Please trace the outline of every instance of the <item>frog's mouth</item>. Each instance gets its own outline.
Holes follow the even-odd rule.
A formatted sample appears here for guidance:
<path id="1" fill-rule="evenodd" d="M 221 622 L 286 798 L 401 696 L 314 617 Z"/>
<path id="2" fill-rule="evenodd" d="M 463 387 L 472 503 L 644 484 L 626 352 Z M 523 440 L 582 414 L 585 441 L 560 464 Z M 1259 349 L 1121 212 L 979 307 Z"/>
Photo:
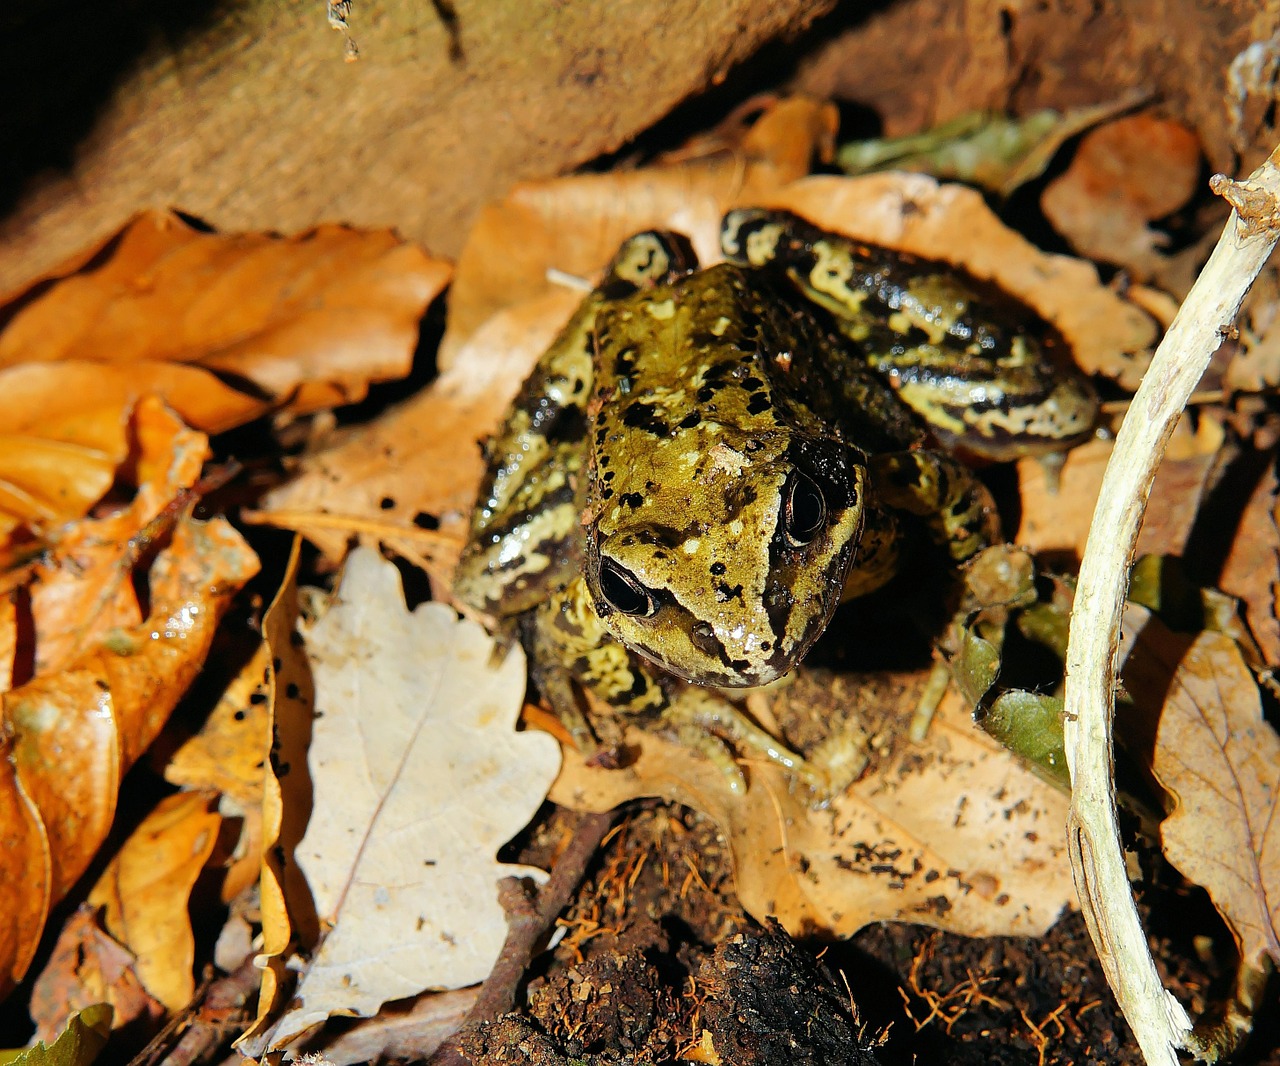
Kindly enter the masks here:
<path id="1" fill-rule="evenodd" d="M 632 649 L 660 667 L 667 673 L 686 682 L 700 686 L 735 689 L 761 687 L 772 683 L 790 671 L 802 657 L 807 648 L 801 649 L 800 654 L 771 656 L 766 662 L 754 664 L 747 660 L 729 658 L 726 652 L 717 664 L 705 663 L 690 669 L 686 664 L 669 660 L 654 649 L 636 643 L 631 645 Z"/>
<path id="2" fill-rule="evenodd" d="M 758 612 L 749 624 L 735 624 L 722 634 L 707 620 L 699 620 L 664 590 L 655 590 L 653 611 L 646 618 L 627 617 L 611 610 L 607 604 L 599 604 L 604 624 L 625 646 L 677 678 L 696 685 L 727 688 L 752 688 L 768 685 L 795 668 L 826 627 L 837 604 L 808 605 L 802 630 L 775 627 L 794 627 L 793 603 L 777 603 Z"/>

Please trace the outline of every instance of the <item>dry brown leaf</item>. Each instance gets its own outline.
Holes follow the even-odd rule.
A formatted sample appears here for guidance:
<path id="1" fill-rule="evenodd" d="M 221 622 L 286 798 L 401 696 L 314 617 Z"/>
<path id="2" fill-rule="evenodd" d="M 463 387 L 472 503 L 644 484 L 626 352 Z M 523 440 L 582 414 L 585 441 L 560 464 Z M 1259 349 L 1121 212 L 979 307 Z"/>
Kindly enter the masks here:
<path id="1" fill-rule="evenodd" d="M 683 154 L 677 161 L 629 171 L 621 170 L 517 185 L 504 201 L 483 208 L 458 259 L 456 279 L 450 293 L 448 330 L 440 348 L 440 366 L 445 369 L 458 361 L 460 347 L 482 323 L 499 310 L 543 296 L 558 286 L 547 276 L 550 268 L 588 281 L 607 263 L 627 236 L 650 227 L 668 227 L 687 234 L 704 262 L 718 258 L 719 217 L 731 206 L 756 202 L 761 196 L 808 173 L 813 154 L 829 146 L 838 122 L 834 106 L 794 97 L 775 103 L 728 145 L 722 136 L 705 156 Z"/>
<path id="2" fill-rule="evenodd" d="M 0 815 L 5 837 L 0 852 L 0 906 L 14 919 L 0 924 L 0 989 L 22 977 L 38 942 L 48 910 L 83 873 L 110 829 L 122 776 L 154 738 L 202 665 L 219 620 L 239 587 L 257 571 L 257 560 L 237 533 L 221 518 L 199 523 L 184 515 L 174 519 L 169 544 L 150 562 L 151 539 L 169 527 L 167 512 L 182 500 L 184 484 L 197 476 L 206 445 L 150 401 L 139 405 L 137 472 L 143 483 L 133 504 L 118 514 L 67 531 L 40 561 L 30 598 L 36 649 L 20 674 L 31 679 L 3 695 L 6 761 L 0 765 Z M 135 598 L 137 581 L 145 581 L 150 609 L 145 618 Z M 78 635 L 72 644 L 57 627 Z"/>
<path id="3" fill-rule="evenodd" d="M 39 535 L 86 514 L 111 486 L 117 470 L 132 448 L 131 414 L 143 396 L 153 394 L 171 398 L 170 405 L 187 424 L 215 431 L 252 419 L 269 408 L 262 398 L 235 391 L 199 367 L 157 363 L 142 366 L 79 362 L 31 363 L 0 369 L 0 545 L 16 528 L 24 527 Z"/>
<path id="4" fill-rule="evenodd" d="M 146 397 L 127 420 L 134 447 L 124 461 L 137 469 L 138 489 L 129 505 L 103 517 L 73 522 L 51 532 L 29 576 L 34 649 L 34 670 L 37 675 L 55 671 L 115 628 L 138 625 L 143 615 L 133 583 L 133 569 L 164 530 L 162 519 L 175 505 L 185 504 L 185 495 L 197 481 L 209 452 L 206 436 L 187 427 L 155 397 Z"/>
<path id="5" fill-rule="evenodd" d="M 602 811 L 637 797 L 658 796 L 696 808 L 714 817 L 727 836 L 734 857 L 737 894 L 748 911 L 761 921 L 775 915 L 792 934 L 848 936 L 874 920 L 909 920 L 974 936 L 1042 934 L 1074 899 L 1062 830 L 1067 800 L 977 728 L 954 692 L 944 700 L 922 745 L 905 740 L 917 689 L 907 691 L 872 740 L 877 757 L 861 779 L 823 811 L 811 810 L 789 790 L 785 775 L 773 767 L 752 764 L 746 798 L 729 793 L 726 775 L 688 748 L 653 734 L 632 730 L 626 741 L 638 751 L 636 762 L 621 771 L 589 766 L 571 749 L 550 798 L 573 809 Z"/>
<path id="6" fill-rule="evenodd" d="M 119 849 L 88 895 L 89 904 L 103 907 L 106 929 L 134 954 L 136 971 L 146 991 L 171 1011 L 181 1010 L 193 997 L 195 942 L 188 911 L 192 889 L 216 846 L 222 820 L 216 809 L 216 792 L 182 792 L 163 798 Z"/>
<path id="7" fill-rule="evenodd" d="M 478 442 L 495 430 L 524 378 L 580 300 L 580 293 L 562 289 L 495 315 L 467 340 L 453 366 L 429 389 L 375 421 L 357 436 L 304 458 L 298 476 L 268 496 L 256 520 L 298 530 L 323 550 L 335 565 L 343 558 L 353 531 L 367 543 L 381 543 L 421 566 L 441 588 L 448 588 L 464 538 L 467 518 L 484 465 Z"/>
<path id="8" fill-rule="evenodd" d="M 304 876 L 294 857 L 305 832 L 311 806 L 311 779 L 306 765 L 314 712 L 314 687 L 305 651 L 295 639 L 299 617 L 297 579 L 301 541 L 295 537 L 282 583 L 263 620 L 264 641 L 271 654 L 271 671 L 268 678 L 271 744 L 263 794 L 262 814 L 264 842 L 260 888 L 262 932 L 262 978 L 255 1021 L 237 1042 L 257 1041 L 293 989 L 287 956 L 292 946 L 315 944 L 319 934 L 319 925 Z"/>
<path id="9" fill-rule="evenodd" d="M 1047 186 L 1041 201 L 1046 216 L 1083 256 L 1120 265 L 1140 277 L 1149 277 L 1160 265 L 1159 249 L 1167 242 L 1163 234 L 1149 228 L 1148 223 L 1168 216 L 1186 204 L 1196 190 L 1200 172 L 1200 148 L 1195 134 L 1180 124 L 1148 112 L 1126 116 L 1092 130 L 1083 137 L 1066 171 Z"/>
<path id="10" fill-rule="evenodd" d="M 1021 505 L 1020 524 L 1012 541 L 1042 555 L 1078 560 L 1082 556 L 1094 507 L 1114 442 L 1094 439 L 1068 452 L 1060 472 L 1035 458 L 1023 458 L 1017 465 Z M 1167 455 L 1157 474 L 1146 518 L 1138 543 L 1138 554 L 1180 555 L 1195 522 L 1207 484 L 1224 441 L 1223 427 L 1211 419 L 1201 419 L 1195 430 L 1185 417 L 1177 427 Z"/>
<path id="11" fill-rule="evenodd" d="M 268 397 L 303 410 L 361 399 L 369 381 L 398 377 L 408 371 L 422 311 L 449 280 L 450 268 L 386 231 L 361 232 L 330 224 L 289 239 L 260 234 L 222 235 L 199 231 L 172 214 L 144 213 L 104 245 L 102 255 L 60 277 L 57 283 L 14 297 L 21 305 L 0 337 L 0 367 L 79 360 L 132 366 L 142 379 L 153 362 L 198 365 L 229 380 L 249 382 Z"/>
<path id="12" fill-rule="evenodd" d="M 221 887 L 222 902 L 229 903 L 259 879 L 262 851 L 262 810 L 264 765 L 270 738 L 267 687 L 271 656 L 266 644 L 260 644 L 257 651 L 227 686 L 197 734 L 189 738 L 162 762 L 164 779 L 188 790 L 215 790 L 221 794 L 219 813 L 241 819 L 240 841 L 234 850 L 237 857 L 229 866 Z"/>
<path id="13" fill-rule="evenodd" d="M 1218 587 L 1244 604 L 1248 625 L 1262 652 L 1266 663 L 1273 666 L 1280 665 L 1280 625 L 1277 599 L 1280 595 L 1280 518 L 1277 514 L 1279 485 L 1272 458 L 1268 455 L 1263 469 L 1244 508 L 1227 557 L 1218 576 Z"/>
<path id="14" fill-rule="evenodd" d="M 1205 887 L 1238 940 L 1243 961 L 1256 969 L 1280 961 L 1280 739 L 1263 717 L 1257 686 L 1235 643 L 1221 634 L 1200 633 L 1178 666 L 1159 722 L 1153 767 L 1163 786 L 1176 797 L 1177 805 L 1161 826 L 1165 856 L 1189 879 Z"/>
<path id="15" fill-rule="evenodd" d="M 134 956 L 101 928 L 97 908 L 82 904 L 66 921 L 45 967 L 33 982 L 29 1011 L 36 1028 L 35 1038 L 50 1043 L 63 1030 L 70 1015 L 92 1004 L 107 1003 L 113 1008 L 112 1029 L 123 1028 L 139 1020 L 142 1028 L 147 1029 L 164 1017 L 165 1008 L 147 992 L 140 982 L 134 966 Z"/>
<path id="16" fill-rule="evenodd" d="M 21 524 L 40 532 L 85 514 L 112 484 L 113 474 L 129 449 L 128 413 L 143 395 L 157 394 L 191 426 L 217 433 L 278 408 L 307 410 L 361 399 L 370 382 L 402 376 L 409 369 L 422 312 L 448 281 L 450 268 L 385 231 L 361 233 L 330 225 L 288 240 L 260 234 L 225 236 L 198 231 L 171 214 L 143 214 L 89 258 L 80 255 L 52 278 L 8 298 L 13 314 L 0 335 L 0 533 Z"/>

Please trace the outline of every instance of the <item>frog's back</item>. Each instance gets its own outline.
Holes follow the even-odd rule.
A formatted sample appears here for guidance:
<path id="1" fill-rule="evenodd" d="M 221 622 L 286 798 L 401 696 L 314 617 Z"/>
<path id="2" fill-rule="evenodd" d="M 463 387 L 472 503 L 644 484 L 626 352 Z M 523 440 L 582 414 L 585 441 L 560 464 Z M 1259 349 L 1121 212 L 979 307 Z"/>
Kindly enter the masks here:
<path id="1" fill-rule="evenodd" d="M 723 263 L 602 309 L 596 325 L 596 377 L 592 411 L 584 571 L 602 616 L 628 645 L 692 681 L 733 686 L 764 683 L 788 668 L 819 633 L 834 609 L 852 561 L 863 520 L 866 451 L 839 423 L 826 345 L 836 342 L 804 308 L 781 301 L 760 273 Z"/>
<path id="2" fill-rule="evenodd" d="M 596 440 L 620 439 L 633 430 L 657 443 L 704 424 L 730 426 L 750 435 L 792 431 L 839 439 L 867 451 L 897 450 L 920 443 L 923 432 L 894 393 L 834 329 L 822 312 L 768 272 L 721 263 L 603 310 L 597 323 Z"/>

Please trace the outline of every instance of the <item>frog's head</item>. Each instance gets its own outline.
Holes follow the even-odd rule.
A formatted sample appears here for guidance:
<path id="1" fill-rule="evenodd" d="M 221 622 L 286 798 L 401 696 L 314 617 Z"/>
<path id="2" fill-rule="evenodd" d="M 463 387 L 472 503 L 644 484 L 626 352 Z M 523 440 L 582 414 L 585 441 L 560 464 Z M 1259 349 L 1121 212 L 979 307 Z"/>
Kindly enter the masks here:
<path id="1" fill-rule="evenodd" d="M 796 665 L 824 629 L 840 600 L 864 521 L 865 459 L 860 451 L 838 440 L 789 432 L 747 437 L 707 424 L 660 468 L 651 462 L 613 476 L 609 488 L 595 489 L 586 527 L 585 577 L 597 610 L 607 628 L 624 644 L 677 676 L 696 683 L 729 687 L 759 686 L 775 680 Z"/>

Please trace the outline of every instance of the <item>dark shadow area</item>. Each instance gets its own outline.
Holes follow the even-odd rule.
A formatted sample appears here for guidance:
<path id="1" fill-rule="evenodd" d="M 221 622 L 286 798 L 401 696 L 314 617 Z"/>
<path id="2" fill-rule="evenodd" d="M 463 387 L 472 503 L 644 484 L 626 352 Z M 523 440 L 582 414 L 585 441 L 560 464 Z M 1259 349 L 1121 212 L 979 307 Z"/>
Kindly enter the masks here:
<path id="1" fill-rule="evenodd" d="M 733 67 L 722 81 L 693 96 L 619 150 L 596 158 L 581 169 L 593 172 L 609 171 L 624 163 L 647 159 L 680 147 L 695 135 L 705 133 L 757 94 L 780 91 L 794 77 L 801 61 L 817 52 L 822 45 L 867 22 L 873 16 L 891 6 L 892 0 L 858 3 L 845 0 L 797 35 L 776 39 L 762 46 L 754 55 Z M 841 136 L 876 136 L 880 131 L 879 119 L 872 111 L 850 104 L 841 111 Z"/>
<path id="2" fill-rule="evenodd" d="M 1229 466 L 1202 502 L 1182 553 L 1188 576 L 1195 583 L 1206 586 L 1217 586 L 1235 540 L 1240 532 L 1246 510 L 1258 485 L 1275 463 L 1276 457 L 1274 451 L 1244 450 Z"/>
<path id="3" fill-rule="evenodd" d="M 214 22 L 216 14 L 232 5 L 226 0 L 107 0 L 97 3 L 68 3 L 63 0 L 37 0 L 26 4 L 6 5 L 0 15 L 0 31 L 5 42 L 5 62 L 0 67 L 0 97 L 6 101 L 0 122 L 0 212 L 11 212 L 28 181 L 45 170 L 64 171 L 70 166 L 77 145 L 87 135 L 117 84 L 149 47 L 158 44 L 173 49 Z"/>

